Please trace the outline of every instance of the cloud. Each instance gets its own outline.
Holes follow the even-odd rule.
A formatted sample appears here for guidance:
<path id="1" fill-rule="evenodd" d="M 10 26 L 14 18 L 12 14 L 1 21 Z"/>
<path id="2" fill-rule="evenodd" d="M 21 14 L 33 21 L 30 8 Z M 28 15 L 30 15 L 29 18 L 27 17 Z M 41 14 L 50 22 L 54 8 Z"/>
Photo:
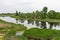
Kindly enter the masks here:
<path id="1" fill-rule="evenodd" d="M 23 12 L 31 12 L 37 10 L 42 10 L 43 7 L 46 6 L 50 9 L 48 10 L 52 10 L 52 9 L 56 11 L 60 11 L 60 0 L 0 0 L 0 12 L 15 12 L 17 10 Z"/>

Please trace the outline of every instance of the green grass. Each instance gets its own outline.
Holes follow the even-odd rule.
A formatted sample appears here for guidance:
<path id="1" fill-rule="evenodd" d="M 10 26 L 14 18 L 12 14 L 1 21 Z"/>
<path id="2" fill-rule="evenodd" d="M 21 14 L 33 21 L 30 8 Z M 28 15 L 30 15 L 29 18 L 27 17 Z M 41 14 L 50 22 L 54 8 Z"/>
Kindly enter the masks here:
<path id="1" fill-rule="evenodd" d="M 0 40 L 4 40 L 1 36 L 0 39 Z"/>
<path id="2" fill-rule="evenodd" d="M 21 31 L 22 30 L 26 30 L 27 29 L 24 25 L 16 24 L 8 22 L 7 22 L 0 20 L 0 24 L 6 24 L 10 27 L 7 27 L 7 29 L 13 29 L 13 28 L 19 31 L 20 30 Z"/>
<path id="3" fill-rule="evenodd" d="M 3 14 L 4 13 L 0 14 L 0 18 L 2 15 L 2 17 L 7 16 L 11 16 L 16 14 L 13 13 L 9 14 L 11 13 L 5 13 Z"/>
<path id="4" fill-rule="evenodd" d="M 15 30 L 15 31 L 22 31 L 28 29 L 24 25 L 16 24 L 15 23 L 5 22 L 6 21 L 0 20 L 0 24 L 3 24 L 4 25 L 4 24 L 7 24 L 8 25 L 5 29 L 5 25 L 4 28 L 0 28 L 0 33 L 5 34 L 5 35 L 3 35 L 4 37 L 0 37 L 0 40 L 4 40 L 5 37 L 9 35 L 8 33 L 10 33 L 13 32 L 13 30 Z M 12 30 L 12 29 L 14 29 Z M 10 31 L 12 31 L 10 32 Z M 7 34 L 8 34 L 8 35 Z"/>
<path id="5" fill-rule="evenodd" d="M 53 32 L 50 32 L 53 30 L 41 29 L 33 28 L 35 29 L 30 29 L 26 31 L 25 30 L 24 36 L 25 36 L 29 35 L 27 36 L 31 35 L 29 36 L 40 37 L 44 37 L 49 36 L 53 34 Z"/>
<path id="6" fill-rule="evenodd" d="M 26 30 L 23 35 L 24 37 L 28 37 L 28 36 L 36 38 L 50 38 L 48 37 L 55 39 L 55 40 L 60 39 L 60 31 L 58 30 L 45 29 L 33 28 L 32 29 Z"/>
<path id="7" fill-rule="evenodd" d="M 60 19 L 50 19 L 48 18 L 42 19 L 30 18 L 22 18 L 18 16 L 14 16 L 16 15 L 12 16 L 9 16 L 17 19 L 29 20 L 34 20 L 39 21 L 50 22 L 60 22 Z"/>

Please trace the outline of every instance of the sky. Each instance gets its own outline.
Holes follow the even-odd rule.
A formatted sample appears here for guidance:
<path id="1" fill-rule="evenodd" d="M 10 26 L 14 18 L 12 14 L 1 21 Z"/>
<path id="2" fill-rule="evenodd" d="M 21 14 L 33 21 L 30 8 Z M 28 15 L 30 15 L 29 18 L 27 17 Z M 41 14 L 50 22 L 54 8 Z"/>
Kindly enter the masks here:
<path id="1" fill-rule="evenodd" d="M 60 0 L 0 0 L 0 12 L 13 12 L 17 11 L 24 12 L 30 12 L 38 10 L 40 11 L 44 8 L 42 7 L 46 7 L 44 6 L 48 7 L 48 12 L 50 10 L 54 10 L 60 12 Z"/>

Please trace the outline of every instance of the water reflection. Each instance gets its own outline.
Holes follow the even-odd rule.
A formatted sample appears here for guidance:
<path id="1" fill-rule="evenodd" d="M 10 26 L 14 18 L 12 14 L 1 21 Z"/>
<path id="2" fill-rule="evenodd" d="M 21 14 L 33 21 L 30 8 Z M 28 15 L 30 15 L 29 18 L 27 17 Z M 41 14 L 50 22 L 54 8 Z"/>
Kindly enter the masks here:
<path id="1" fill-rule="evenodd" d="M 32 25 L 34 25 L 34 21 L 32 21 Z"/>
<path id="2" fill-rule="evenodd" d="M 18 24 L 18 19 L 16 19 L 16 23 Z"/>
<path id="3" fill-rule="evenodd" d="M 21 20 L 23 19 L 19 20 L 21 23 L 24 23 L 25 20 Z"/>
<path id="4" fill-rule="evenodd" d="M 50 22 L 47 23 L 50 25 L 50 29 L 53 28 L 53 25 L 54 27 L 59 26 L 60 23 Z"/>
<path id="5" fill-rule="evenodd" d="M 28 24 L 34 24 L 34 21 L 32 20 L 27 20 L 28 22 Z"/>
<path id="6" fill-rule="evenodd" d="M 39 27 L 39 21 L 35 21 L 37 27 L 38 25 Z"/>
<path id="7" fill-rule="evenodd" d="M 31 22 L 31 20 L 27 20 L 28 22 L 29 25 Z"/>
<path id="8" fill-rule="evenodd" d="M 49 21 L 50 26 L 50 30 L 53 26 L 53 23 L 50 23 Z"/>
<path id="9" fill-rule="evenodd" d="M 19 24 L 21 24 L 25 26 L 29 29 L 30 28 L 41 28 L 48 29 L 46 28 L 51 29 L 55 29 L 60 30 L 60 23 L 50 22 L 44 22 L 40 21 L 42 22 L 38 21 L 28 20 L 19 20 L 14 18 L 8 17 L 0 17 L 0 19 L 5 21 L 14 23 Z"/>
<path id="10" fill-rule="evenodd" d="M 41 27 L 45 29 L 46 27 L 46 22 L 42 22 L 41 20 Z"/>

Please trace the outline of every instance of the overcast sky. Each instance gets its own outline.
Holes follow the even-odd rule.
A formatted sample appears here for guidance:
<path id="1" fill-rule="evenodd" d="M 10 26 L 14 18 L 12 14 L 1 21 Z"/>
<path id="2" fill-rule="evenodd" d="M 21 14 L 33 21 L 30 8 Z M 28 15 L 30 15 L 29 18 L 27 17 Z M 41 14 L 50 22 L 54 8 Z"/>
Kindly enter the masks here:
<path id="1" fill-rule="evenodd" d="M 42 8 L 46 6 L 47 8 L 48 6 L 48 10 L 51 10 L 60 11 L 60 0 L 0 0 L 0 12 L 15 12 L 17 9 L 17 11 L 26 12 L 30 12 L 38 10 L 42 10 Z"/>

